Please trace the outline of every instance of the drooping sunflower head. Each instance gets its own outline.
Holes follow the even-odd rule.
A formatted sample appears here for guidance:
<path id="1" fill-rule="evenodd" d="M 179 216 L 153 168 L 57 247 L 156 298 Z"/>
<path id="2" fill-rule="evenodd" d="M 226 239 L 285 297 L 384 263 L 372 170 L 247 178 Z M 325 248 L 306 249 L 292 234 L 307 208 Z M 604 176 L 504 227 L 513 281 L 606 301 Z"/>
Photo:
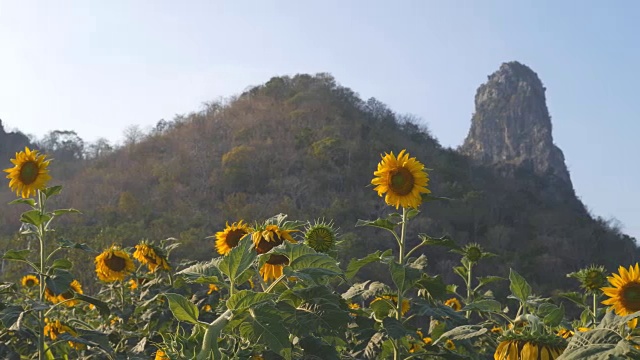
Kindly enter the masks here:
<path id="1" fill-rule="evenodd" d="M 422 193 L 431 193 L 427 187 L 429 179 L 423 164 L 416 160 L 416 158 L 410 158 L 408 153 L 403 149 L 397 157 L 392 153 L 384 155 L 375 172 L 371 184 L 376 185 L 374 189 L 381 196 L 386 193 L 385 202 L 391 206 L 407 208 L 418 208 L 422 201 Z"/>
<path id="2" fill-rule="evenodd" d="M 285 221 L 287 215 L 281 214 L 267 220 L 262 224 L 256 224 L 254 231 L 250 234 L 258 255 L 267 253 L 276 247 L 282 244 L 285 240 L 296 244 L 296 240 L 292 237 L 291 233 L 298 231 L 296 228 L 302 225 L 299 222 Z M 283 275 L 283 267 L 289 264 L 289 260 L 286 256 L 279 254 L 272 254 L 260 269 L 260 274 L 266 283 Z"/>
<path id="3" fill-rule="evenodd" d="M 37 276 L 29 274 L 23 277 L 22 276 L 21 283 L 23 287 L 25 287 L 30 288 L 39 285 L 39 280 Z"/>
<path id="4" fill-rule="evenodd" d="M 116 245 L 112 245 L 109 249 L 107 249 L 95 258 L 96 269 L 96 273 L 99 279 L 106 282 L 122 281 L 125 277 L 133 272 L 135 268 L 134 264 L 129 255 L 129 254 Z"/>
<path id="5" fill-rule="evenodd" d="M 338 229 L 334 227 L 333 221 L 326 222 L 323 220 L 317 220 L 313 223 L 308 223 L 304 233 L 305 243 L 318 252 L 326 252 L 333 249 L 337 241 L 338 235 Z"/>
<path id="6" fill-rule="evenodd" d="M 44 336 L 48 336 L 52 341 L 56 340 L 61 333 L 67 333 L 72 336 L 77 337 L 77 332 L 67 325 L 60 322 L 60 320 L 51 321 L 47 318 L 45 318 Z M 83 344 L 70 341 L 67 343 L 73 348 L 77 350 L 81 350 L 85 347 Z"/>
<path id="7" fill-rule="evenodd" d="M 165 252 L 160 248 L 146 241 L 142 241 L 141 243 L 135 246 L 135 250 L 132 256 L 141 263 L 147 266 L 150 273 L 154 273 L 157 270 L 170 270 L 170 266 L 169 266 Z"/>
<path id="8" fill-rule="evenodd" d="M 494 354 L 494 360 L 529 359 L 543 359 L 554 360 L 561 355 L 565 348 L 567 343 L 565 339 L 559 336 L 550 334 L 540 335 L 536 335 L 525 333 L 521 334 L 511 332 L 499 338 L 500 342 Z"/>
<path id="9" fill-rule="evenodd" d="M 70 307 L 75 306 L 78 302 L 78 300 L 69 300 L 74 298 L 74 293 L 83 294 L 82 287 L 78 280 L 73 280 L 70 284 L 68 290 L 62 293 L 57 296 L 58 302 L 62 302 L 65 301 L 64 304 Z"/>
<path id="10" fill-rule="evenodd" d="M 601 293 L 601 288 L 606 286 L 607 280 L 606 271 L 604 267 L 602 266 L 591 265 L 591 266 L 569 274 L 567 274 L 567 277 L 572 277 L 576 279 L 580 282 L 581 287 L 591 294 L 597 294 Z"/>
<path id="11" fill-rule="evenodd" d="M 451 298 L 445 301 L 444 305 L 448 306 L 452 308 L 456 311 L 460 311 L 462 309 L 462 305 L 460 301 L 457 298 L 453 297 L 455 298 Z"/>
<path id="12" fill-rule="evenodd" d="M 613 309 L 617 315 L 624 316 L 640 310 L 640 268 L 637 262 L 634 266 L 630 266 L 628 270 L 620 265 L 618 274 L 614 273 L 607 278 L 612 287 L 605 287 L 601 289 L 605 295 L 610 298 L 605 300 L 602 303 L 610 306 L 610 309 Z"/>
<path id="13" fill-rule="evenodd" d="M 159 349 L 156 352 L 155 356 L 155 360 L 170 360 L 170 359 L 163 350 Z"/>
<path id="14" fill-rule="evenodd" d="M 3 170 L 9 174 L 6 176 L 10 181 L 9 185 L 10 189 L 23 198 L 28 198 L 36 194 L 37 190 L 41 190 L 45 188 L 47 183 L 51 178 L 48 171 L 50 160 L 46 160 L 46 155 L 38 154 L 38 150 L 30 150 L 27 146 L 24 151 L 18 152 L 15 159 L 10 159 L 14 167 Z"/>
<path id="15" fill-rule="evenodd" d="M 233 248 L 238 245 L 239 241 L 246 235 L 253 231 L 249 225 L 245 223 L 241 220 L 230 225 L 227 222 L 225 229 L 216 233 L 215 235 L 216 241 L 215 245 L 216 249 L 220 255 L 227 255 L 231 250 Z"/>

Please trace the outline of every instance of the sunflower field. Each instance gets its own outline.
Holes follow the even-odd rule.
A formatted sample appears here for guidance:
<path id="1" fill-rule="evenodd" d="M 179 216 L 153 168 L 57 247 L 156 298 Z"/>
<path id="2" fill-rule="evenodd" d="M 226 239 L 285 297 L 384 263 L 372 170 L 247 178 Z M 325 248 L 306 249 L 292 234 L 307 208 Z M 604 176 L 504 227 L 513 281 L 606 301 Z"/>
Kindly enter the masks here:
<path id="1" fill-rule="evenodd" d="M 22 207 L 20 236 L 29 240 L 27 248 L 7 250 L 1 259 L 16 262 L 23 273 L 2 275 L 21 280 L 0 282 L 0 358 L 7 359 L 435 359 L 549 360 L 554 359 L 640 359 L 640 330 L 636 329 L 640 311 L 640 265 L 621 265 L 616 273 L 608 275 L 604 267 L 594 265 L 567 275 L 576 280 L 583 290 L 544 297 L 535 294 L 525 278 L 512 269 L 507 278 L 496 276 L 474 276 L 474 267 L 493 254 L 474 243 L 458 246 L 454 239 L 421 234 L 410 242 L 406 235 L 411 222 L 429 202 L 446 200 L 430 194 L 428 169 L 405 151 L 383 154 L 370 183 L 389 208 L 388 217 L 360 220 L 355 226 L 375 227 L 388 239 L 388 250 L 354 255 L 347 265 L 336 261 L 344 240 L 331 219 L 291 220 L 283 213 L 267 219 L 242 219 L 229 223 L 209 239 L 219 256 L 207 261 L 173 260 L 170 253 L 180 245 L 179 240 L 141 241 L 131 249 L 115 243 L 105 249 L 94 249 L 89 245 L 56 236 L 54 224 L 62 216 L 82 216 L 76 209 L 52 209 L 62 186 L 50 186 L 49 160 L 45 154 L 26 148 L 11 159 L 13 167 L 6 169 L 9 186 L 18 198 L 10 204 Z M 459 256 L 459 263 L 452 268 L 464 286 L 448 284 L 429 270 L 429 247 L 444 247 Z M 80 284 L 74 271 L 75 252 L 86 252 L 94 256 L 95 284 Z M 369 280 L 354 281 L 359 270 L 370 265 L 388 272 L 389 283 Z M 508 285 L 511 294 L 504 299 L 497 299 L 490 287 L 501 281 Z"/>

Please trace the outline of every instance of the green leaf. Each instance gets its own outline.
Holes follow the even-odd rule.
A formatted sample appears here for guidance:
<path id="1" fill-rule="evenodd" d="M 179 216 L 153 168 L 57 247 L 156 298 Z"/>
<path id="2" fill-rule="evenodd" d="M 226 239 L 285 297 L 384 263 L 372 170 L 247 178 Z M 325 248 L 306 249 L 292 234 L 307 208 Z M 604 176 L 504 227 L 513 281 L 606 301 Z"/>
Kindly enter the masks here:
<path id="1" fill-rule="evenodd" d="M 412 288 L 413 286 L 421 277 L 422 272 L 420 270 L 406 266 L 407 265 L 401 265 L 395 262 L 391 262 L 389 265 L 392 278 L 394 283 L 400 292 L 404 294 L 408 290 Z"/>
<path id="2" fill-rule="evenodd" d="M 241 311 L 262 303 L 275 299 L 276 296 L 274 294 L 266 293 L 257 293 L 250 290 L 241 290 L 236 293 L 227 300 L 226 304 L 227 308 L 236 311 Z"/>
<path id="3" fill-rule="evenodd" d="M 299 346 L 304 350 L 304 358 L 314 359 L 333 360 L 340 360 L 340 357 L 334 346 L 332 346 L 323 342 L 322 339 L 312 336 L 307 336 L 300 339 Z"/>
<path id="4" fill-rule="evenodd" d="M 394 232 L 395 227 L 399 225 L 387 219 L 383 219 L 379 218 L 379 219 L 373 221 L 365 220 L 358 220 L 356 224 L 356 227 L 364 226 L 368 226 L 380 228 L 393 232 Z"/>
<path id="5" fill-rule="evenodd" d="M 0 321 L 5 328 L 11 328 L 19 319 L 24 310 L 21 306 L 8 306 L 0 311 Z"/>
<path id="6" fill-rule="evenodd" d="M 43 190 L 42 191 L 44 195 L 48 198 L 55 195 L 59 194 L 62 190 L 62 186 L 58 185 L 56 186 L 54 186 L 46 188 Z"/>
<path id="7" fill-rule="evenodd" d="M 63 258 L 60 258 L 55 260 L 51 266 L 52 269 L 63 269 L 67 270 L 71 269 L 73 265 L 72 262 L 67 259 Z"/>
<path id="8" fill-rule="evenodd" d="M 434 344 L 436 344 L 441 341 L 448 340 L 463 340 L 473 338 L 484 334 L 489 330 L 479 325 L 462 325 L 443 333 Z"/>
<path id="9" fill-rule="evenodd" d="M 14 204 L 24 204 L 28 205 L 32 207 L 35 207 L 36 203 L 34 199 L 28 198 L 29 199 L 18 198 L 8 203 L 9 205 Z"/>
<path id="10" fill-rule="evenodd" d="M 408 221 L 409 220 L 413 218 L 419 214 L 420 212 L 419 210 L 412 208 L 408 210 L 406 216 Z"/>
<path id="11" fill-rule="evenodd" d="M 488 276 L 484 277 L 479 277 L 476 279 L 480 282 L 479 283 L 476 288 L 477 289 L 485 285 L 498 281 L 507 280 L 503 277 L 495 276 Z"/>
<path id="12" fill-rule="evenodd" d="M 267 346 L 270 350 L 275 352 L 287 359 L 291 359 L 291 345 L 289 341 L 289 333 L 284 326 L 279 311 L 270 306 L 258 306 L 252 310 L 246 320 L 239 325 L 240 334 L 251 343 L 261 343 Z"/>
<path id="13" fill-rule="evenodd" d="M 236 283 L 238 279 L 244 272 L 250 268 L 257 256 L 255 248 L 250 235 L 245 235 L 240 241 L 238 245 L 231 250 L 219 263 L 219 268 L 221 272 L 228 276 L 232 283 Z"/>
<path id="14" fill-rule="evenodd" d="M 555 327 L 559 325 L 562 321 L 564 317 L 565 312 L 563 307 L 561 306 L 557 307 L 549 312 L 546 316 L 544 316 L 543 320 L 545 324 L 551 327 Z"/>
<path id="15" fill-rule="evenodd" d="M 163 295 L 168 299 L 169 303 L 169 307 L 173 314 L 176 319 L 194 324 L 199 324 L 198 318 L 199 314 L 198 307 L 181 295 L 173 293 L 168 293 Z"/>
<path id="16" fill-rule="evenodd" d="M 84 301 L 93 305 L 99 310 L 101 316 L 104 318 L 108 317 L 110 314 L 110 310 L 108 304 L 96 298 L 82 294 L 78 293 L 75 293 L 74 297 L 77 299 Z"/>
<path id="17" fill-rule="evenodd" d="M 51 216 L 50 216 L 46 214 L 41 214 L 40 211 L 36 210 L 32 210 L 22 213 L 20 221 L 24 223 L 26 223 L 31 224 L 35 226 L 39 226 L 45 223 L 51 219 Z"/>
<path id="18" fill-rule="evenodd" d="M 418 234 L 419 238 L 427 245 L 443 246 L 452 249 L 460 249 L 460 248 L 450 237 L 446 235 L 439 238 L 434 238 L 429 236 L 425 234 Z"/>
<path id="19" fill-rule="evenodd" d="M 53 212 L 54 216 L 59 216 L 65 214 L 72 213 L 81 214 L 81 212 L 79 210 L 71 208 L 67 209 L 62 209 L 54 210 Z"/>
<path id="20" fill-rule="evenodd" d="M 527 300 L 531 294 L 531 287 L 524 278 L 520 275 L 514 270 L 510 269 L 509 279 L 510 281 L 510 288 L 512 295 L 518 299 L 524 304 Z"/>
<path id="21" fill-rule="evenodd" d="M 399 339 L 411 334 L 403 325 L 402 322 L 392 317 L 387 317 L 382 320 L 383 327 L 390 338 L 395 339 Z"/>
<path id="22" fill-rule="evenodd" d="M 292 291 L 301 300 L 292 302 L 297 304 L 295 307 L 295 311 L 289 319 L 296 329 L 296 335 L 301 336 L 309 335 L 310 333 L 321 334 L 325 334 L 330 333 L 336 335 L 342 334 L 347 330 L 347 325 L 350 320 L 349 312 L 341 306 L 341 301 L 340 297 L 325 286 L 314 286 Z"/>
<path id="23" fill-rule="evenodd" d="M 12 260 L 23 261 L 27 260 L 27 256 L 32 251 L 28 249 L 25 249 L 21 250 L 10 250 L 6 251 L 2 257 L 3 259 L 8 260 Z"/>
<path id="24" fill-rule="evenodd" d="M 52 275 L 47 277 L 45 281 L 46 283 L 46 287 L 50 289 L 54 294 L 58 295 L 64 293 L 70 289 L 70 284 L 74 281 L 74 276 L 69 272 L 65 270 L 59 269 L 54 269 L 55 273 Z"/>
<path id="25" fill-rule="evenodd" d="M 328 255 L 323 253 L 317 253 L 313 254 L 309 254 L 303 255 L 290 262 L 289 266 L 294 270 L 304 273 L 326 275 L 342 275 L 342 271 L 338 265 L 336 260 Z"/>
<path id="26" fill-rule="evenodd" d="M 176 273 L 176 274 L 184 277 L 187 281 L 191 282 L 202 283 L 215 283 L 219 282 L 223 278 L 222 274 L 218 268 L 218 265 L 222 259 L 221 258 L 217 258 L 206 262 L 199 262 L 184 269 Z"/>
<path id="27" fill-rule="evenodd" d="M 372 253 L 363 258 L 355 260 L 351 260 L 347 267 L 345 274 L 345 276 L 349 279 L 353 278 L 360 269 L 366 265 L 375 262 L 380 261 L 383 257 L 391 255 L 391 250 L 389 250 L 382 252 L 378 250 L 374 253 Z"/>
<path id="28" fill-rule="evenodd" d="M 491 299 L 481 299 L 468 304 L 461 310 L 464 311 L 471 311 L 486 312 L 501 313 L 502 305 L 498 301 Z"/>
<path id="29" fill-rule="evenodd" d="M 89 346 L 98 347 L 113 355 L 113 350 L 110 344 L 109 339 L 107 334 L 92 330 L 88 330 L 80 328 L 76 329 L 78 336 L 73 336 L 67 332 L 62 333 L 58 335 L 61 340 L 72 341 L 78 343 L 84 344 Z"/>
<path id="30" fill-rule="evenodd" d="M 60 239 L 56 239 L 56 241 L 59 247 L 64 248 L 80 249 L 81 250 L 93 253 L 97 253 L 97 251 L 93 249 L 84 243 L 76 243 L 70 240 L 63 238 L 58 238 Z"/>
<path id="31" fill-rule="evenodd" d="M 577 292 L 567 292 L 565 293 L 561 293 L 560 296 L 569 300 L 578 305 L 585 307 L 587 306 L 586 302 L 586 298 L 585 295 Z"/>
<path id="32" fill-rule="evenodd" d="M 443 299 L 447 293 L 447 289 L 440 275 L 433 277 L 424 274 L 420 280 L 416 282 L 415 286 L 420 289 L 426 290 L 431 297 L 435 299 Z"/>

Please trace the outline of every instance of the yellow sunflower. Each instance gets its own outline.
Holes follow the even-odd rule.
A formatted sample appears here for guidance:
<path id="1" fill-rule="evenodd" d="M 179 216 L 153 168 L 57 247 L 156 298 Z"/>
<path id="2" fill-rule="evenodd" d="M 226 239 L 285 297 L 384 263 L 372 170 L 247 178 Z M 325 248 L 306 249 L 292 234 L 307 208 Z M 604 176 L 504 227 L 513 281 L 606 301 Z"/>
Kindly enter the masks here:
<path id="1" fill-rule="evenodd" d="M 57 296 L 58 302 L 61 302 L 67 300 L 64 304 L 70 307 L 74 306 L 79 302 L 76 300 L 68 300 L 74 298 L 75 293 L 83 294 L 82 286 L 77 280 L 73 280 L 69 286 L 68 290 L 62 293 Z"/>
<path id="2" fill-rule="evenodd" d="M 456 298 L 451 298 L 447 300 L 446 300 L 444 304 L 444 305 L 448 306 L 452 308 L 456 311 L 460 311 L 462 309 L 462 305 L 460 301 Z"/>
<path id="3" fill-rule="evenodd" d="M 165 353 L 163 350 L 158 349 L 155 355 L 155 360 L 170 360 L 170 359 Z"/>
<path id="4" fill-rule="evenodd" d="M 20 195 L 24 198 L 28 198 L 36 194 L 37 190 L 41 190 L 45 188 L 47 183 L 51 178 L 47 168 L 49 165 L 50 160 L 45 160 L 46 155 L 38 154 L 38 150 L 30 150 L 27 146 L 24 151 L 16 153 L 16 158 L 9 160 L 14 164 L 14 168 L 10 168 L 3 170 L 9 174 L 5 177 L 10 179 L 9 186 L 11 190 L 16 192 L 16 195 Z"/>
<path id="5" fill-rule="evenodd" d="M 395 206 L 397 210 L 401 206 L 404 208 L 417 208 L 422 202 L 421 193 L 431 193 L 427 187 L 429 179 L 428 174 L 424 169 L 424 165 L 414 158 L 410 158 L 408 153 L 402 150 L 396 158 L 393 152 L 384 155 L 375 172 L 371 184 L 376 185 L 374 189 L 381 196 L 386 193 L 385 201 L 388 205 Z"/>
<path id="6" fill-rule="evenodd" d="M 47 287 L 45 287 L 45 289 L 44 296 L 46 300 L 51 302 L 52 303 L 57 304 L 59 301 L 58 295 L 53 292 L 52 290 Z"/>
<path id="7" fill-rule="evenodd" d="M 158 269 L 170 271 L 170 267 L 167 261 L 166 256 L 163 251 L 159 248 L 143 241 L 139 244 L 135 246 L 135 250 L 133 254 L 133 257 L 148 268 L 150 273 L 154 273 Z"/>
<path id="8" fill-rule="evenodd" d="M 219 289 L 217 285 L 213 284 L 209 284 L 208 286 L 209 290 L 208 289 L 207 295 L 209 295 L 213 293 L 215 291 L 219 291 Z"/>
<path id="9" fill-rule="evenodd" d="M 215 235 L 216 241 L 215 245 L 216 249 L 220 255 L 227 255 L 231 250 L 233 248 L 238 245 L 239 241 L 247 234 L 253 231 L 246 222 L 244 224 L 242 220 L 236 223 L 236 221 L 230 225 L 227 222 L 225 229 L 216 233 Z"/>
<path id="10" fill-rule="evenodd" d="M 99 279 L 106 282 L 122 281 L 128 275 L 134 271 L 134 264 L 129 255 L 117 245 L 113 245 L 108 249 L 107 249 L 95 258 L 96 269 L 96 273 Z"/>
<path id="11" fill-rule="evenodd" d="M 640 268 L 637 262 L 634 266 L 630 266 L 628 270 L 620 265 L 618 270 L 618 274 L 614 273 L 607 279 L 613 287 L 604 287 L 601 289 L 606 296 L 610 298 L 601 302 L 605 305 L 610 305 L 610 309 L 613 309 L 617 315 L 622 316 L 628 315 L 640 310 Z M 629 327 L 634 328 L 637 326 L 638 319 L 636 318 L 628 322 Z"/>
<path id="12" fill-rule="evenodd" d="M 449 350 L 452 351 L 456 349 L 455 343 L 451 340 L 450 339 L 446 340 L 444 347 Z M 537 359 L 535 357 L 531 359 Z M 525 358 L 528 359 L 530 358 Z"/>
<path id="13" fill-rule="evenodd" d="M 77 337 L 77 332 L 68 326 L 60 322 L 59 320 L 51 321 L 47 318 L 45 320 L 44 335 L 50 337 L 51 340 L 55 341 L 61 333 L 67 333 L 73 337 Z M 69 345 L 73 348 L 77 350 L 81 350 L 85 347 L 84 344 L 68 341 Z"/>
<path id="14" fill-rule="evenodd" d="M 39 285 L 39 280 L 37 276 L 33 275 L 30 274 L 23 277 L 22 276 L 21 283 L 23 287 L 33 287 Z"/>
<path id="15" fill-rule="evenodd" d="M 277 225 L 268 225 L 262 230 L 256 230 L 251 234 L 254 245 L 258 254 L 262 254 L 266 253 L 275 247 L 281 244 L 286 240 L 295 244 L 296 241 L 292 238 L 291 233 L 298 230 L 289 229 L 287 230 L 281 228 Z M 283 273 L 283 269 L 285 265 L 288 265 L 289 259 L 283 255 L 275 254 L 270 256 L 266 263 L 262 267 L 260 270 L 260 274 L 263 278 L 265 282 L 279 278 Z"/>

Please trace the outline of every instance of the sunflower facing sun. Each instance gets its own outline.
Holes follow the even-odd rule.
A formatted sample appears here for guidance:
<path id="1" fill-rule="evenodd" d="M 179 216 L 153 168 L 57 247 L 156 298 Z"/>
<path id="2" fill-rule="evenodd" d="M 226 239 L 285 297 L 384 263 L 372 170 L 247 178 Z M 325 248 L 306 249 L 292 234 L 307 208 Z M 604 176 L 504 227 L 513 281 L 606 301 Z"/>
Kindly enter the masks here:
<path id="1" fill-rule="evenodd" d="M 277 225 L 268 225 L 262 230 L 258 229 L 251 234 L 254 245 L 258 254 L 262 254 L 266 253 L 275 247 L 281 244 L 286 240 L 293 243 L 297 242 L 292 237 L 290 233 L 298 230 L 288 229 L 283 229 Z M 289 259 L 283 255 L 275 254 L 270 256 L 266 263 L 260 268 L 260 274 L 263 278 L 265 282 L 279 278 L 283 273 L 283 269 L 285 265 L 288 265 Z"/>
<path id="2" fill-rule="evenodd" d="M 391 206 L 407 208 L 416 208 L 421 204 L 422 200 L 421 194 L 430 192 L 427 187 L 429 179 L 428 174 L 425 170 L 424 165 L 414 158 L 410 158 L 408 153 L 403 149 L 397 157 L 392 153 L 384 155 L 375 172 L 371 184 L 376 185 L 374 189 L 381 196 L 386 193 L 385 202 Z"/>
<path id="3" fill-rule="evenodd" d="M 134 264 L 129 255 L 117 245 L 112 245 L 110 248 L 104 251 L 95 258 L 96 269 L 96 273 L 99 279 L 106 282 L 122 281 L 128 275 L 134 271 Z"/>
<path id="4" fill-rule="evenodd" d="M 37 276 L 30 274 L 23 277 L 22 276 L 21 282 L 22 286 L 28 288 L 33 287 L 39 285 L 39 280 Z"/>
<path id="5" fill-rule="evenodd" d="M 41 190 L 45 188 L 47 183 L 51 178 L 48 169 L 50 160 L 45 160 L 46 156 L 38 153 L 38 150 L 30 150 L 27 146 L 24 151 L 16 153 L 16 158 L 9 160 L 14 164 L 13 168 L 3 169 L 9 174 L 5 177 L 10 179 L 9 187 L 11 191 L 15 191 L 16 195 L 20 195 L 24 198 L 28 198 L 36 194 L 37 190 Z"/>
<path id="6" fill-rule="evenodd" d="M 601 289 L 605 295 L 610 298 L 601 303 L 610 306 L 618 316 L 625 316 L 640 310 L 640 268 L 638 262 L 634 266 L 629 266 L 628 270 L 620 265 L 618 270 L 618 274 L 614 273 L 607 278 L 612 287 L 605 287 Z M 636 324 L 636 321 L 633 321 L 633 328 Z"/>
<path id="7" fill-rule="evenodd" d="M 216 241 L 215 245 L 216 249 L 220 255 L 227 255 L 231 250 L 233 248 L 238 245 L 239 241 L 247 234 L 253 231 L 248 225 L 242 221 L 229 225 L 227 222 L 225 229 L 216 233 L 215 235 Z"/>

